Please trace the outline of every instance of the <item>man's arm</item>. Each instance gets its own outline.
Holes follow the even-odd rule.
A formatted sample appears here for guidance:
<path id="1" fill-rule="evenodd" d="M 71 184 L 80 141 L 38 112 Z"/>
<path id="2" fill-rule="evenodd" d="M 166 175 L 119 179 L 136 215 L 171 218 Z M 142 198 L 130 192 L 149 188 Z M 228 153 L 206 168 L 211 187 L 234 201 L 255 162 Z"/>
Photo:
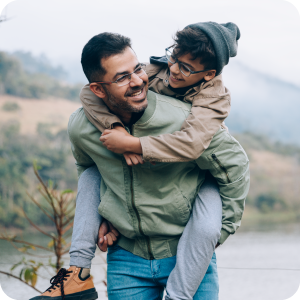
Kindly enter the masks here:
<path id="1" fill-rule="evenodd" d="M 94 162 L 88 154 L 81 149 L 77 130 L 76 130 L 74 124 L 75 126 L 76 119 L 75 121 L 76 116 L 76 112 L 70 116 L 68 127 L 68 134 L 71 144 L 71 149 L 76 162 L 75 162 L 77 169 L 78 175 L 78 179 L 82 173 L 88 168 L 96 164 Z"/>
<path id="2" fill-rule="evenodd" d="M 245 152 L 239 143 L 224 129 L 220 129 L 214 137 L 208 149 L 196 161 L 200 168 L 209 170 L 212 175 L 216 179 L 219 186 L 220 194 L 222 201 L 222 228 L 219 243 L 223 244 L 230 234 L 234 234 L 241 224 L 241 220 L 245 204 L 245 200 L 249 190 L 250 184 L 249 160 Z"/>

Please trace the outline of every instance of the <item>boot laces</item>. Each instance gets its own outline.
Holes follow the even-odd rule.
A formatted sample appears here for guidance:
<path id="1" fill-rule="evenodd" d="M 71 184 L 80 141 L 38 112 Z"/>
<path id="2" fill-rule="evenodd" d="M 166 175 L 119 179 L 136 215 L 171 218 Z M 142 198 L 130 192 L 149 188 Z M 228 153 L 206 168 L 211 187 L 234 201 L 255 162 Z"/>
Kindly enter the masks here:
<path id="1" fill-rule="evenodd" d="M 65 295 L 64 294 L 64 281 L 68 280 L 67 279 L 66 277 L 70 277 L 71 276 L 67 274 L 74 272 L 73 271 L 69 271 L 64 268 L 61 268 L 57 274 L 58 275 L 53 276 L 50 280 L 50 282 L 51 286 L 45 291 L 47 291 L 51 292 L 52 288 L 54 290 L 57 288 L 55 287 L 60 287 L 62 298 L 64 300 Z"/>

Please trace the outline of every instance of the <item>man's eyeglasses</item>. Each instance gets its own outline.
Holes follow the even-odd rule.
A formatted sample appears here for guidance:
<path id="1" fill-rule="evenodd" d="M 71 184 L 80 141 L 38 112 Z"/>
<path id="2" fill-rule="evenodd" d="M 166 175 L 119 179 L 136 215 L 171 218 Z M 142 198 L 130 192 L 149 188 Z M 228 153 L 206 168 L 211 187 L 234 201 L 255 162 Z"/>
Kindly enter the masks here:
<path id="1" fill-rule="evenodd" d="M 146 74 L 144 69 L 146 65 L 144 64 L 140 64 L 133 72 L 122 76 L 116 80 L 112 82 L 92 82 L 95 83 L 109 84 L 116 83 L 119 87 L 124 86 L 130 83 L 131 79 L 133 73 L 139 77 L 144 76 L 142 75 Z"/>
<path id="2" fill-rule="evenodd" d="M 180 71 L 184 76 L 188 77 L 192 74 L 195 74 L 208 71 L 211 69 L 207 69 L 200 71 L 194 71 L 190 70 L 190 68 L 183 63 L 178 60 L 173 53 L 173 50 L 175 50 L 170 48 L 174 48 L 174 45 L 165 49 L 167 58 L 170 63 L 174 64 L 178 63 L 178 66 Z"/>

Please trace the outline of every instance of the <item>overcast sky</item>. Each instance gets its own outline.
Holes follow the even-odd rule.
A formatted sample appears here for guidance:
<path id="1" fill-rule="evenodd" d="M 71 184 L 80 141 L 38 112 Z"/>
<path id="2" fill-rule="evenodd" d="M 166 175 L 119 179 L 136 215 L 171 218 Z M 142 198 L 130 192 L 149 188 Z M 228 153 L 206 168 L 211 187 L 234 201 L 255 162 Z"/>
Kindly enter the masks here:
<path id="1" fill-rule="evenodd" d="M 116 32 L 129 36 L 133 42 L 133 47 L 141 61 L 147 61 L 150 55 L 164 55 L 164 49 L 172 43 L 172 36 L 176 31 L 192 23 L 207 21 L 213 21 L 221 23 L 234 22 L 239 26 L 241 33 L 238 54 L 234 60 L 241 62 L 252 68 L 296 84 L 300 86 L 300 57 L 300 15 L 293 5 L 283 0 L 193 0 L 154 0 L 150 1 L 134 0 L 116 0 L 112 1 L 94 0 L 75 1 L 71 0 L 18 0 L 9 4 L 3 12 L 14 18 L 0 25 L 0 50 L 10 51 L 19 50 L 31 51 L 36 54 L 44 53 L 55 63 L 80 63 L 80 57 L 83 46 L 92 36 L 104 31 Z"/>

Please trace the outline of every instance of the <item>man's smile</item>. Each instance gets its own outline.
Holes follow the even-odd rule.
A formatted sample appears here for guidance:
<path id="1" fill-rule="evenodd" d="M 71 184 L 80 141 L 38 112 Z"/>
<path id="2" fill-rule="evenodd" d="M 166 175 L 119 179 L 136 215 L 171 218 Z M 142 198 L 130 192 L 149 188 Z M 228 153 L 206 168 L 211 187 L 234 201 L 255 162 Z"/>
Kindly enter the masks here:
<path id="1" fill-rule="evenodd" d="M 130 93 L 127 92 L 126 94 L 128 98 L 130 98 L 132 101 L 137 102 L 138 102 L 145 99 L 146 95 L 146 92 L 145 85 L 144 85 L 140 87 L 139 90 L 136 91 L 136 89 L 134 92 Z"/>

